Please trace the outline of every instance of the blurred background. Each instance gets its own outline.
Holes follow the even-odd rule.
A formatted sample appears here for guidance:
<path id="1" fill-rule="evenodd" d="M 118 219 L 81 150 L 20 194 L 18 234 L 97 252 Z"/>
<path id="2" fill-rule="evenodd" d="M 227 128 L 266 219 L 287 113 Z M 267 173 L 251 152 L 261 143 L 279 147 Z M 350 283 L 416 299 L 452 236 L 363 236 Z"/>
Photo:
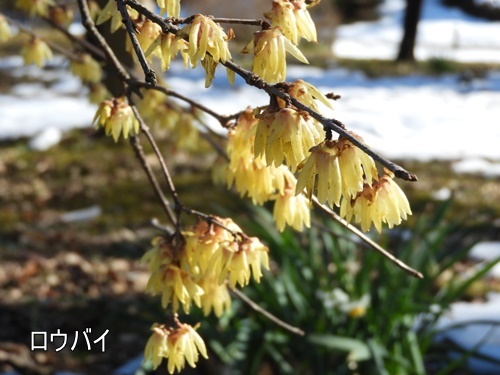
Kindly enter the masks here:
<path id="1" fill-rule="evenodd" d="M 398 182 L 410 200 L 414 214 L 401 227 L 369 236 L 426 276 L 423 280 L 414 279 L 362 244 L 320 212 L 314 212 L 313 228 L 303 233 L 275 231 L 269 207 L 255 207 L 235 193 L 212 183 L 211 168 L 218 161 L 209 144 L 203 141 L 205 130 L 192 127 L 188 142 L 175 142 L 186 135 L 166 132 L 160 121 L 152 126 L 170 166 L 183 203 L 197 210 L 232 217 L 249 235 L 258 236 L 269 245 L 272 267 L 260 285 L 253 283 L 243 291 L 266 310 L 307 333 L 302 337 L 280 328 L 234 296 L 232 309 L 221 320 L 194 312 L 183 320 L 202 323 L 199 331 L 207 343 L 211 357 L 186 374 L 500 374 L 500 75 L 500 2 L 492 0 L 324 0 L 310 10 L 318 29 L 318 43 L 299 46 L 312 64 L 300 65 L 289 56 L 288 80 L 305 79 L 325 93 L 340 95 L 331 114 L 361 136 L 370 147 L 419 175 L 418 183 Z M 166 319 L 158 299 L 143 294 L 149 274 L 139 260 L 158 231 L 150 224 L 153 217 L 163 220 L 162 211 L 127 141 L 113 142 L 90 125 L 97 106 L 88 102 L 88 88 L 69 72 L 67 60 L 57 55 L 45 67 L 24 66 L 20 51 L 28 38 L 20 33 L 0 46 L 0 374 L 151 374 L 151 364 L 143 364 L 141 355 L 152 324 Z M 230 87 L 222 68 L 210 88 L 205 90 L 203 69 L 187 70 L 177 61 L 164 76 L 167 85 L 226 115 L 269 102 L 266 95 L 238 80 Z M 201 13 L 224 17 L 260 18 L 271 7 L 271 1 L 182 1 L 183 15 Z M 9 2 L 0 2 L 0 10 L 45 38 L 69 48 L 67 40 L 43 21 L 26 18 Z M 62 350 L 30 351 L 32 331 L 54 333 L 59 330 L 68 334 L 68 345 Z M 250 58 L 238 53 L 251 38 L 255 28 L 240 25 L 230 46 L 235 61 L 249 68 Z M 104 354 L 96 344 L 88 351 L 82 335 L 90 327 L 94 340 L 108 329 Z M 211 118 L 201 120 L 222 136 L 225 132 Z M 75 20 L 69 31 L 81 35 L 84 29 Z M 74 351 L 70 349 L 78 331 L 80 336 Z M 163 365 L 154 373 L 167 374 Z"/>

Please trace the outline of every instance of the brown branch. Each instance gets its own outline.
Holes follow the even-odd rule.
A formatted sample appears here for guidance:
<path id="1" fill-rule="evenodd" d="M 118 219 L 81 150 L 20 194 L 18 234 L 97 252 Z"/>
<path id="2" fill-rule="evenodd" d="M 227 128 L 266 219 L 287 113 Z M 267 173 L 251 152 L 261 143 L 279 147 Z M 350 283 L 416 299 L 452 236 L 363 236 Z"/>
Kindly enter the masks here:
<path id="1" fill-rule="evenodd" d="M 213 21 L 217 23 L 221 23 L 236 24 L 244 25 L 257 26 L 262 27 L 262 29 L 267 29 L 271 28 L 271 24 L 267 21 L 262 19 L 247 19 L 225 18 L 219 18 L 211 16 L 207 16 Z M 194 16 L 183 18 L 167 18 L 173 24 L 188 24 L 192 22 L 194 18 Z"/>
<path id="2" fill-rule="evenodd" d="M 261 314 L 274 323 L 283 328 L 297 335 L 304 336 L 305 332 L 301 329 L 297 327 L 292 326 L 278 318 L 263 308 L 240 291 L 236 289 L 230 290 L 239 298 L 244 302 L 249 305 L 252 309 Z"/>
<path id="3" fill-rule="evenodd" d="M 168 18 L 164 18 L 151 11 L 135 0 L 123 0 L 127 5 L 153 22 L 159 25 L 164 33 L 171 33 L 176 34 L 179 30 L 179 28 L 172 24 Z"/>
<path id="4" fill-rule="evenodd" d="M 121 78 L 126 82 L 130 81 L 130 76 L 123 66 L 119 61 L 114 53 L 104 38 L 97 29 L 90 15 L 90 12 L 86 0 L 77 0 L 81 15 L 82 19 L 82 23 L 85 28 L 97 41 L 100 47 L 106 56 L 111 62 Z"/>
<path id="5" fill-rule="evenodd" d="M 116 0 L 117 7 L 120 13 L 127 32 L 129 36 L 134 50 L 145 75 L 145 81 L 149 83 L 153 86 L 156 86 L 157 82 L 156 78 L 156 74 L 153 69 L 151 69 L 147 61 L 143 51 L 135 34 L 137 31 L 129 15 L 125 5 L 124 0 Z"/>
<path id="6" fill-rule="evenodd" d="M 248 236 L 243 232 L 237 232 L 229 228 L 210 215 L 205 214 L 196 210 L 186 207 L 182 206 L 182 210 L 187 213 L 199 217 L 208 223 L 218 226 L 224 229 L 230 233 L 237 239 L 240 237 L 246 238 Z"/>
<path id="7" fill-rule="evenodd" d="M 172 225 L 175 226 L 176 222 L 175 216 L 172 210 L 168 201 L 164 195 L 160 186 L 148 162 L 143 150 L 139 137 L 135 136 L 130 137 L 130 142 L 135 152 L 136 156 L 139 160 L 143 169 L 146 173 L 149 180 L 164 210 Z"/>
<path id="8" fill-rule="evenodd" d="M 334 211 L 328 207 L 320 203 L 314 195 L 312 198 L 314 204 L 326 213 L 331 218 L 339 223 L 358 237 L 376 251 L 378 252 L 395 264 L 397 266 L 416 278 L 423 279 L 423 275 L 421 273 L 407 265 L 373 241 L 363 233 L 360 230 L 343 219 Z"/>

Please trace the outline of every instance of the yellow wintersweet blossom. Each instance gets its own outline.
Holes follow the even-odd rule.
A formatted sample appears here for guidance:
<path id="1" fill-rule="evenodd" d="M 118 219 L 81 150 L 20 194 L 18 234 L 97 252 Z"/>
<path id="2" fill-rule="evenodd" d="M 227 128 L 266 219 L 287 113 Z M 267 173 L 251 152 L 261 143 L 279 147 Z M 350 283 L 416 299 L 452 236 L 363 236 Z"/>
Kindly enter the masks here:
<path id="1" fill-rule="evenodd" d="M 129 134 L 135 135 L 139 133 L 140 125 L 125 97 L 121 97 L 119 98 L 113 98 L 102 102 L 97 111 L 93 121 L 96 125 L 104 127 L 106 135 L 112 135 L 113 139 L 117 142 L 121 133 L 126 140 Z"/>
<path id="2" fill-rule="evenodd" d="M 11 38 L 12 34 L 12 33 L 6 18 L 1 14 L 0 15 L 0 43 L 1 43 L 5 42 Z"/>
<path id="3" fill-rule="evenodd" d="M 378 232 L 381 232 L 383 222 L 388 224 L 389 228 L 400 224 L 402 220 L 406 220 L 408 215 L 412 213 L 407 199 L 403 192 L 393 180 L 392 174 L 386 174 L 371 185 L 365 184 L 362 191 L 355 197 L 351 199 L 345 199 L 342 201 L 340 213 L 349 222 L 353 217 L 356 223 L 360 223 L 362 231 L 369 231 L 372 223 Z"/>
<path id="4" fill-rule="evenodd" d="M 104 8 L 99 12 L 96 21 L 96 25 L 100 25 L 107 21 L 111 19 L 110 28 L 112 33 L 116 32 L 122 25 L 122 18 L 120 12 L 119 12 L 116 4 L 116 0 L 109 0 L 106 4 Z"/>
<path id="5" fill-rule="evenodd" d="M 318 201 L 322 204 L 327 203 L 332 207 L 335 205 L 339 206 L 342 192 L 342 180 L 338 158 L 339 150 L 335 141 L 329 141 L 327 140 L 320 143 L 310 149 L 310 154 L 300 172 L 296 187 L 296 194 L 302 193 L 305 187 L 310 198 L 316 188 Z"/>
<path id="6" fill-rule="evenodd" d="M 40 17 L 48 16 L 49 7 L 56 5 L 53 0 L 16 0 L 16 7 L 28 13 L 29 13 L 30 17 L 37 16 L 42 16 Z"/>
<path id="7" fill-rule="evenodd" d="M 66 6 L 64 5 L 59 5 L 50 8 L 49 15 L 50 20 L 59 25 L 64 27 L 68 27 L 71 23 L 73 20 L 74 14 L 72 10 Z"/>
<path id="8" fill-rule="evenodd" d="M 32 38 L 28 43 L 24 45 L 21 51 L 21 55 L 23 56 L 24 62 L 25 65 L 34 64 L 40 67 L 44 65 L 46 61 L 50 60 L 53 56 L 50 48 L 46 42 L 38 38 Z"/>
<path id="9" fill-rule="evenodd" d="M 157 3 L 160 8 L 160 14 L 162 14 L 167 13 L 168 17 L 173 17 L 177 18 L 180 17 L 180 11 L 181 9 L 180 4 L 180 0 L 156 0 Z"/>
<path id="10" fill-rule="evenodd" d="M 303 63 L 308 64 L 307 60 L 300 50 L 284 36 L 279 27 L 275 27 L 270 29 L 255 32 L 253 40 L 249 42 L 241 52 L 244 53 L 253 53 L 254 57 L 252 65 L 252 71 L 266 81 L 270 83 L 275 83 L 285 81 L 286 77 L 286 51 Z"/>
<path id="11" fill-rule="evenodd" d="M 268 107 L 262 114 L 258 116 L 259 120 L 257 127 L 255 139 L 255 157 L 262 156 L 265 158 L 267 165 L 279 166 L 285 161 L 293 173 L 297 167 L 306 157 L 308 150 L 322 139 L 322 131 L 318 124 L 306 112 L 302 112 L 290 107 L 281 109 L 274 111 Z"/>
<path id="12" fill-rule="evenodd" d="M 271 198 L 280 183 L 283 184 L 283 171 L 273 166 L 268 166 L 263 158 L 254 156 L 254 143 L 258 120 L 254 116 L 253 112 L 251 108 L 247 108 L 239 117 L 235 125 L 229 131 L 228 136 L 227 153 L 230 160 L 226 173 L 226 181 L 229 188 L 234 184 L 241 196 L 248 195 L 252 200 L 254 204 L 262 204 Z"/>
<path id="13" fill-rule="evenodd" d="M 161 69 L 165 71 L 169 69 L 171 61 L 176 55 L 180 52 L 184 62 L 184 66 L 186 69 L 190 61 L 189 59 L 189 55 L 187 52 L 189 45 L 187 41 L 181 38 L 177 38 L 175 34 L 169 33 L 161 33 L 161 34 L 154 43 L 153 42 L 145 53 L 148 57 L 155 49 L 157 54 L 161 61 Z M 159 48 L 159 53 L 158 50 L 158 46 Z"/>
<path id="14" fill-rule="evenodd" d="M 157 24 L 148 19 L 140 18 L 134 22 L 134 26 L 139 32 L 136 34 L 138 42 L 141 47 L 143 51 L 147 51 L 150 47 L 159 37 L 161 33 L 161 27 Z M 126 50 L 135 56 L 132 44 L 130 38 L 126 38 Z M 148 55 L 146 52 L 146 58 Z"/>
<path id="15" fill-rule="evenodd" d="M 264 13 L 265 17 L 271 20 L 272 26 L 279 26 L 285 36 L 293 43 L 297 45 L 300 37 L 301 37 L 311 42 L 317 42 L 317 35 L 314 23 L 310 16 L 305 3 L 303 0 L 274 0 L 273 2 L 271 11 Z"/>
<path id="16" fill-rule="evenodd" d="M 204 315 L 207 316 L 213 310 L 217 317 L 221 317 L 223 313 L 229 310 L 231 306 L 231 298 L 226 283 L 218 284 L 218 277 L 212 272 L 206 272 L 204 276 L 197 282 L 204 291 L 204 293 L 201 297 L 201 305 Z"/>
<path id="17" fill-rule="evenodd" d="M 141 90 L 142 98 L 139 99 L 137 103 L 137 107 L 145 122 L 149 125 L 164 129 L 172 130 L 180 118 L 180 113 L 173 108 L 171 106 L 167 100 L 167 96 L 162 92 L 158 90 L 149 89 Z"/>
<path id="18" fill-rule="evenodd" d="M 378 180 L 378 172 L 372 158 L 345 138 L 339 136 L 339 140 L 335 143 L 340 152 L 338 153 L 340 171 L 342 178 L 342 192 L 346 198 L 355 197 L 363 188 L 365 182 L 371 185 L 372 180 Z M 364 141 L 360 136 L 353 132 L 349 132 L 352 136 L 362 142 Z"/>
<path id="19" fill-rule="evenodd" d="M 90 84 L 89 87 L 89 99 L 90 103 L 96 104 L 100 104 L 105 100 L 111 96 L 111 95 L 107 89 L 103 84 L 99 83 L 95 84 Z"/>
<path id="20" fill-rule="evenodd" d="M 101 81 L 102 77 L 102 69 L 99 63 L 90 55 L 86 53 L 83 53 L 78 56 L 80 60 L 70 60 L 70 69 L 72 73 L 80 78 L 84 82 L 93 83 L 97 83 Z"/>
<path id="21" fill-rule="evenodd" d="M 201 337 L 192 326 L 177 322 L 177 328 L 166 328 L 164 325 L 154 324 L 152 328 L 153 333 L 146 345 L 144 359 L 152 359 L 154 370 L 159 366 L 163 358 L 168 359 L 167 370 L 172 375 L 175 371 L 180 372 L 185 366 L 186 362 L 195 369 L 200 353 L 204 358 L 208 358 L 206 347 Z"/>
<path id="22" fill-rule="evenodd" d="M 187 37 L 189 42 L 188 52 L 192 65 L 196 65 L 198 60 L 204 60 L 206 56 L 210 55 L 214 62 L 225 62 L 231 59 L 231 55 L 228 48 L 228 37 L 222 28 L 210 18 L 197 13 L 194 17 L 191 23 L 180 30 L 177 34 L 178 38 Z"/>
<path id="23" fill-rule="evenodd" d="M 303 104 L 308 106 L 318 112 L 322 112 L 318 105 L 318 101 L 322 103 L 329 108 L 333 110 L 333 106 L 331 101 L 315 87 L 309 83 L 299 79 L 289 84 L 287 89 L 287 93 L 293 97 L 298 100 Z"/>
<path id="24" fill-rule="evenodd" d="M 285 186 L 282 192 L 277 195 L 274 206 L 273 213 L 277 228 L 281 232 L 285 229 L 286 225 L 289 225 L 297 231 L 302 231 L 305 227 L 310 228 L 310 204 L 308 199 L 302 194 L 296 195 L 296 181 L 293 175 L 285 166 L 280 167 L 286 170 L 284 171 L 285 181 Z"/>

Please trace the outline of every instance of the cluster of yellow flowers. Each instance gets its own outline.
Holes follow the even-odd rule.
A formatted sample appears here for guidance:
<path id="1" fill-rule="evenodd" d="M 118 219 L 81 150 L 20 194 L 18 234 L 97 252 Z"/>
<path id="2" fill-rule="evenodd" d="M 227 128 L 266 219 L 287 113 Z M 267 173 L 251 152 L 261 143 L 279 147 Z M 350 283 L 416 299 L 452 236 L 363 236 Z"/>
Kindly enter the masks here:
<path id="1" fill-rule="evenodd" d="M 2 15 L 0 13 L 0 43 L 3 43 L 10 39 L 12 35 L 12 32 L 6 18 Z"/>
<path id="2" fill-rule="evenodd" d="M 145 358 L 150 358 L 155 369 L 159 366 L 163 358 L 168 358 L 168 363 L 167 368 L 170 374 L 174 373 L 176 370 L 180 372 L 185 366 L 186 361 L 191 367 L 195 368 L 200 354 L 205 358 L 208 358 L 206 347 L 202 339 L 193 327 L 187 324 L 177 323 L 177 328 L 167 328 L 162 325 L 154 324 L 152 328 L 153 333 L 146 344 L 145 351 Z"/>
<path id="3" fill-rule="evenodd" d="M 106 100 L 101 103 L 97 111 L 93 121 L 93 124 L 104 127 L 106 135 L 111 135 L 116 143 L 118 140 L 121 133 L 126 140 L 129 134 L 135 135 L 139 133 L 140 125 L 131 108 L 126 97 L 119 97 Z"/>
<path id="4" fill-rule="evenodd" d="M 217 224 L 201 221 L 182 232 L 182 239 L 175 241 L 171 238 L 159 237 L 153 240 L 153 247 L 142 257 L 152 274 L 147 285 L 147 291 L 153 295 L 161 295 L 163 308 L 170 306 L 176 313 L 182 305 L 184 312 L 189 313 L 193 303 L 202 309 L 206 316 L 213 310 L 216 316 L 220 316 L 231 307 L 231 302 L 228 287 L 235 289 L 236 285 L 244 286 L 248 284 L 251 277 L 258 282 L 262 276 L 262 267 L 269 269 L 268 250 L 256 237 L 247 237 L 232 220 L 214 217 Z M 193 368 L 198 358 L 198 351 L 206 358 L 206 350 L 202 340 L 191 326 L 179 323 L 177 329 L 154 325 L 153 333 L 145 349 L 145 358 L 151 358 L 156 369 L 163 358 L 168 358 L 168 371 L 181 370 L 186 360 Z"/>
<path id="5" fill-rule="evenodd" d="M 32 17 L 36 15 L 39 16 L 48 16 L 49 11 L 49 7 L 56 5 L 53 0 L 16 0 L 15 4 L 17 8 L 28 13 Z"/>

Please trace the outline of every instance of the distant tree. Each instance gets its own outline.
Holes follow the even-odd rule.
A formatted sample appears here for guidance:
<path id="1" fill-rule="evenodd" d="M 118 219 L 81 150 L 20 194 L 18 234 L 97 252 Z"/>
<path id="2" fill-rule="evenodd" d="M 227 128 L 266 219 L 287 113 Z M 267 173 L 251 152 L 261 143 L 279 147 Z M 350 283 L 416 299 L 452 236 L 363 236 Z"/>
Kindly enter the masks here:
<path id="1" fill-rule="evenodd" d="M 398 61 L 414 61 L 414 49 L 417 32 L 418 23 L 420 19 L 421 10 L 422 8 L 423 0 L 407 0 L 406 3 L 407 3 L 406 7 L 403 28 L 404 26 L 404 34 L 400 45 L 399 52 L 397 58 Z"/>

